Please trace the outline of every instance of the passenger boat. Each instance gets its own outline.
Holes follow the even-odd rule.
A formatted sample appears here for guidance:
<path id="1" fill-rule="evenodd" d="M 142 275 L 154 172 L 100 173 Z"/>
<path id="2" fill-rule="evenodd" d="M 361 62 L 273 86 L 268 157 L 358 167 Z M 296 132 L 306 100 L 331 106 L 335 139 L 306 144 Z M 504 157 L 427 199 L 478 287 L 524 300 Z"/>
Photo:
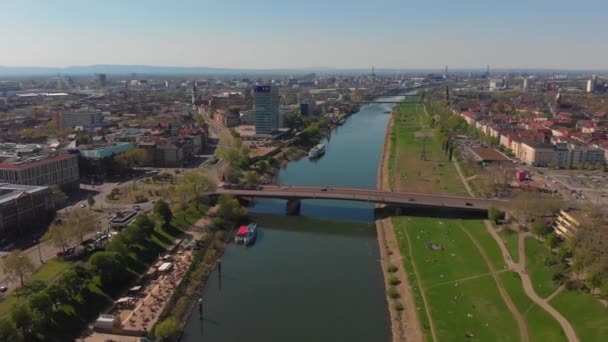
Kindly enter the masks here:
<path id="1" fill-rule="evenodd" d="M 325 145 L 321 143 L 312 148 L 309 152 L 309 158 L 312 159 L 317 158 L 321 156 L 325 153 Z"/>
<path id="2" fill-rule="evenodd" d="M 243 243 L 247 233 L 247 226 L 240 226 L 238 230 L 237 231 L 235 238 L 235 243 Z"/>
<path id="3" fill-rule="evenodd" d="M 244 237 L 243 242 L 245 245 L 250 245 L 254 243 L 252 242 L 255 242 L 257 235 L 257 224 L 253 223 L 250 223 L 246 228 L 246 233 Z"/>

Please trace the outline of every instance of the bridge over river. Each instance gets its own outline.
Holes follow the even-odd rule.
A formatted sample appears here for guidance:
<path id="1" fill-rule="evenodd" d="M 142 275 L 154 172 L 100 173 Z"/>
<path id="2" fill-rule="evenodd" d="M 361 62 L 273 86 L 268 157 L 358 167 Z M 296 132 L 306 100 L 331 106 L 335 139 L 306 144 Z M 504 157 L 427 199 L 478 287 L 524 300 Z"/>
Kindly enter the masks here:
<path id="1" fill-rule="evenodd" d="M 300 200 L 307 199 L 316 199 L 339 200 L 367 202 L 389 205 L 398 208 L 413 208 L 449 210 L 461 212 L 486 212 L 491 206 L 504 211 L 508 208 L 509 202 L 505 200 L 435 194 L 384 191 L 380 190 L 355 188 L 325 187 L 297 186 L 263 186 L 256 190 L 238 189 L 229 189 L 221 188 L 211 195 L 229 194 L 238 197 L 269 198 L 287 199 L 287 213 L 291 215 L 299 215 Z"/>

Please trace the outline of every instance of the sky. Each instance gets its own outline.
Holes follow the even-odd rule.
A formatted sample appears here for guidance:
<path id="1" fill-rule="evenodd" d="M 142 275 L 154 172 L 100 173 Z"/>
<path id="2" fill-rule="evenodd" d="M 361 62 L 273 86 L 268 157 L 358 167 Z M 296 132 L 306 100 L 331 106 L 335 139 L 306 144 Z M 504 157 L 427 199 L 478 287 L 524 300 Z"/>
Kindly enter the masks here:
<path id="1" fill-rule="evenodd" d="M 229 68 L 370 68 L 442 68 L 447 64 L 451 69 L 466 68 L 484 68 L 488 64 L 496 68 L 608 69 L 608 0 L 376 0 L 372 1 L 344 0 L 172 0 L 0 0 L 0 66 L 31 66 L 60 67 L 80 65 L 109 64 L 177 66 L 199 66 Z"/>

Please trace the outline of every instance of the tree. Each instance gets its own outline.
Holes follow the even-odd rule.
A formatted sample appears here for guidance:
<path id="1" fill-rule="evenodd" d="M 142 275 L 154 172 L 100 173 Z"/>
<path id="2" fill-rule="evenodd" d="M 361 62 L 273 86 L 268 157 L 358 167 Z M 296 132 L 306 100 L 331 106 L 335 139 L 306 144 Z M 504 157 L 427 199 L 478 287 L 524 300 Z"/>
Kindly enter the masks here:
<path id="1" fill-rule="evenodd" d="M 533 217 L 537 217 L 558 211 L 561 207 L 562 203 L 559 198 L 538 193 L 526 192 L 522 192 L 511 200 L 510 212 L 519 220 L 528 221 Z"/>
<path id="2" fill-rule="evenodd" d="M 13 342 L 18 342 L 19 340 L 19 333 L 12 320 L 13 319 L 0 319 L 0 341 Z"/>
<path id="3" fill-rule="evenodd" d="M 205 194 L 215 191 L 217 187 L 213 180 L 205 174 L 195 171 L 190 171 L 184 173 L 176 188 L 177 194 L 183 194 L 182 200 L 188 201 L 193 199 L 197 201 L 201 200 Z M 181 203 L 184 205 L 187 203 Z"/>
<path id="4" fill-rule="evenodd" d="M 172 316 L 170 316 L 158 324 L 155 329 L 155 335 L 163 341 L 174 341 L 178 337 L 180 330 L 179 324 L 176 318 Z"/>
<path id="5" fill-rule="evenodd" d="M 498 209 L 494 207 L 490 207 L 488 210 L 488 219 L 496 223 L 498 223 L 499 220 L 501 216 L 501 211 Z"/>
<path id="6" fill-rule="evenodd" d="M 595 289 L 600 288 L 603 282 L 602 275 L 598 272 L 596 272 L 592 274 L 586 279 L 589 288 L 591 289 L 591 293 L 595 292 Z"/>
<path id="7" fill-rule="evenodd" d="M 87 203 L 89 207 L 89 208 L 93 207 L 94 203 L 95 205 L 95 200 L 92 195 L 91 197 L 90 194 L 87 198 Z"/>
<path id="8" fill-rule="evenodd" d="M 552 228 L 545 223 L 542 219 L 538 218 L 534 220 L 534 221 L 531 228 L 533 233 L 539 238 L 543 237 L 552 232 Z"/>
<path id="9" fill-rule="evenodd" d="M 558 235 L 554 232 L 550 232 L 546 237 L 546 242 L 548 246 L 550 249 L 554 249 L 558 247 L 561 242 L 561 240 Z"/>
<path id="10" fill-rule="evenodd" d="M 27 305 L 23 304 L 19 304 L 12 307 L 11 313 L 11 318 L 23 341 L 30 341 L 30 337 L 32 333 L 34 326 L 34 319 L 31 311 Z"/>
<path id="11" fill-rule="evenodd" d="M 247 188 L 255 188 L 259 184 L 259 180 L 257 174 L 253 171 L 248 171 L 244 173 L 244 181 Z"/>
<path id="12" fill-rule="evenodd" d="M 19 279 L 21 286 L 24 286 L 24 277 L 29 274 L 33 272 L 35 268 L 34 264 L 31 259 L 20 251 L 16 250 L 7 255 L 2 261 L 3 271 L 7 274 L 10 279 Z"/>
<path id="13" fill-rule="evenodd" d="M 44 322 L 48 322 L 49 318 L 54 306 L 53 300 L 52 300 L 47 291 L 41 291 L 30 295 L 29 299 L 29 303 L 30 307 L 35 314 Z"/>
<path id="14" fill-rule="evenodd" d="M 601 289 L 601 293 L 604 298 L 608 298 L 608 282 L 604 283 L 604 284 Z"/>
<path id="15" fill-rule="evenodd" d="M 114 161 L 121 167 L 126 169 L 130 168 L 143 166 L 149 162 L 149 157 L 146 151 L 140 148 L 134 148 L 122 153 L 118 154 L 114 156 Z"/>
<path id="16" fill-rule="evenodd" d="M 44 235 L 43 240 L 50 241 L 56 246 L 61 248 L 63 253 L 65 253 L 67 247 L 75 241 L 74 231 L 69 228 L 64 222 L 60 223 L 54 223 L 50 225 L 48 230 L 46 234 Z"/>
<path id="17" fill-rule="evenodd" d="M 298 129 L 301 125 L 301 121 L 299 116 L 298 113 L 293 113 L 289 114 L 284 117 L 284 121 L 285 127 L 289 128 L 293 130 Z"/>
<path id="18" fill-rule="evenodd" d="M 241 219 L 247 215 L 247 209 L 241 206 L 237 199 L 229 195 L 221 195 L 218 200 L 219 208 L 218 215 L 228 221 L 235 222 Z"/>
<path id="19" fill-rule="evenodd" d="M 123 282 L 128 274 L 125 266 L 121 259 L 120 254 L 113 252 L 109 252 L 97 252 L 92 255 L 90 259 L 90 264 L 93 271 L 100 276 L 101 280 L 104 285 L 117 285 Z"/>
<path id="20" fill-rule="evenodd" d="M 165 201 L 161 199 L 155 203 L 153 210 L 154 214 L 155 214 L 162 219 L 165 224 L 166 224 L 170 223 L 173 217 L 173 214 L 169 206 Z"/>
<path id="21" fill-rule="evenodd" d="M 81 243 L 84 242 L 85 235 L 98 229 L 99 222 L 96 218 L 94 213 L 88 209 L 82 208 L 75 208 L 70 210 L 67 215 L 62 224 L 66 227 L 67 232 L 74 234 L 80 238 Z"/>
<path id="22" fill-rule="evenodd" d="M 241 136 L 235 128 L 230 128 L 229 131 L 232 137 L 237 138 L 241 138 Z"/>
<path id="23" fill-rule="evenodd" d="M 229 166 L 238 168 L 242 167 L 243 162 L 247 160 L 249 152 L 247 148 L 242 145 L 242 140 L 229 134 L 223 133 L 220 136 L 220 144 L 216 151 L 217 156 L 220 161 L 225 162 Z"/>
<path id="24" fill-rule="evenodd" d="M 58 185 L 54 184 L 49 186 L 50 190 L 52 191 L 55 208 L 60 208 L 64 206 L 66 202 L 67 198 L 67 196 L 61 189 Z"/>

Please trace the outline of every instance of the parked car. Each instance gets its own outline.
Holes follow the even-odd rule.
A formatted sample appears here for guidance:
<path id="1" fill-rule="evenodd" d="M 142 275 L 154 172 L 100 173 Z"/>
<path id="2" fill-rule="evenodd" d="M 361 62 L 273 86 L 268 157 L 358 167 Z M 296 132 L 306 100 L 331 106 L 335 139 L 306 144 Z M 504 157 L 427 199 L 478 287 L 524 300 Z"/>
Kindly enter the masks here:
<path id="1" fill-rule="evenodd" d="M 7 292 L 8 288 L 7 286 L 0 286 L 0 293 L 2 293 Z"/>
<path id="2" fill-rule="evenodd" d="M 134 205 L 133 208 L 135 211 L 140 211 L 141 209 L 142 208 L 138 205 Z"/>

